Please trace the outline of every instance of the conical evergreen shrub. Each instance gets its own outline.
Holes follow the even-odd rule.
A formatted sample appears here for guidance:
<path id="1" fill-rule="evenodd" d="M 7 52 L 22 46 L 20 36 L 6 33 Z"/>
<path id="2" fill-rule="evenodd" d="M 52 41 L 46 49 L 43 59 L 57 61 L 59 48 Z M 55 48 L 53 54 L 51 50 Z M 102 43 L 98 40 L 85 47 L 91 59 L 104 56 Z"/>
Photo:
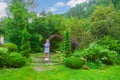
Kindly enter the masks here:
<path id="1" fill-rule="evenodd" d="M 65 31 L 64 38 L 64 52 L 66 56 L 67 57 L 71 56 L 71 52 L 72 54 L 71 49 L 70 37 L 70 33 L 68 29 Z"/>
<path id="2" fill-rule="evenodd" d="M 22 32 L 22 38 L 21 49 L 21 53 L 24 57 L 29 58 L 30 56 L 31 46 L 30 48 L 30 43 L 29 38 L 30 40 L 30 34 L 25 27 Z"/>

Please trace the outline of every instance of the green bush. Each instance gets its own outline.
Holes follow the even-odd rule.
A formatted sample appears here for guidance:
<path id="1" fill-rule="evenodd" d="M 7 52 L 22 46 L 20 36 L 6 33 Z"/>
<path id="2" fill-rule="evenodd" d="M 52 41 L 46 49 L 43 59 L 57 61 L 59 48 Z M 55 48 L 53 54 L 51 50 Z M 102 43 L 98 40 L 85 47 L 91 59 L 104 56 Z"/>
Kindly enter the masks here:
<path id="1" fill-rule="evenodd" d="M 84 56 L 83 50 L 76 50 L 78 51 L 74 51 L 73 56 L 81 58 L 81 57 L 85 57 Z"/>
<path id="2" fill-rule="evenodd" d="M 8 49 L 3 47 L 0 47 L 0 54 L 4 54 L 8 53 Z"/>
<path id="3" fill-rule="evenodd" d="M 62 63 L 64 59 L 64 57 L 62 53 L 56 53 L 52 56 L 51 60 L 57 62 L 58 63 Z"/>
<path id="4" fill-rule="evenodd" d="M 101 60 L 102 63 L 109 65 L 115 64 L 119 63 L 118 56 L 117 52 L 116 51 L 112 51 L 106 48 L 105 50 L 105 47 L 101 47 L 101 46 L 95 43 L 91 44 L 87 49 L 85 49 L 81 52 L 74 56 L 80 56 L 86 58 L 88 62 L 89 61 L 95 63 L 97 59 L 98 60 Z"/>
<path id="5" fill-rule="evenodd" d="M 93 62 L 87 62 L 87 64 L 89 67 L 90 68 L 94 69 L 98 69 L 98 66 Z"/>
<path id="6" fill-rule="evenodd" d="M 9 66 L 7 67 L 19 68 L 25 65 L 26 64 L 26 60 L 25 59 L 20 53 L 12 52 L 10 55 L 9 62 Z"/>
<path id="7" fill-rule="evenodd" d="M 94 62 L 98 59 L 99 59 L 100 54 L 100 50 L 102 50 L 102 47 L 95 43 L 91 44 L 87 49 L 85 49 L 82 53 L 85 58 L 87 58 L 88 61 L 93 61 Z"/>
<path id="8" fill-rule="evenodd" d="M 0 48 L 0 67 L 5 67 L 7 65 L 9 60 L 8 61 L 9 57 L 8 50 L 7 48 Z"/>
<path id="9" fill-rule="evenodd" d="M 89 68 L 96 69 L 105 69 L 106 67 L 107 66 L 100 61 L 102 60 L 97 60 L 94 62 L 87 61 L 89 62 L 87 62 L 87 66 L 89 66 Z"/>
<path id="10" fill-rule="evenodd" d="M 5 43 L 3 46 L 8 49 L 9 52 L 17 52 L 18 50 L 18 48 L 16 44 L 10 43 Z"/>
<path id="11" fill-rule="evenodd" d="M 104 49 L 100 51 L 101 57 L 102 62 L 108 65 L 117 64 L 119 62 L 118 57 L 118 53 L 115 51 L 111 51 L 107 49 Z"/>
<path id="12" fill-rule="evenodd" d="M 98 69 L 105 69 L 106 67 L 106 65 L 101 62 L 103 61 L 99 60 L 96 60 L 95 63 Z"/>
<path id="13" fill-rule="evenodd" d="M 77 69 L 82 68 L 82 66 L 84 63 L 84 61 L 77 57 L 72 56 L 67 58 L 66 57 L 64 64 L 68 67 L 72 68 L 73 69 Z"/>

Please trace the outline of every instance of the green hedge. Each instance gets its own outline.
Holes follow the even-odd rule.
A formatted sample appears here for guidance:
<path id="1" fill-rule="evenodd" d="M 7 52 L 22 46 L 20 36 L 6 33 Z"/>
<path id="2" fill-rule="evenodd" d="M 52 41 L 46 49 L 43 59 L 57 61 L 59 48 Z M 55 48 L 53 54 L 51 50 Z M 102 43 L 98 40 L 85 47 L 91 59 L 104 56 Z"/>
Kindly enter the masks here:
<path id="1" fill-rule="evenodd" d="M 26 63 L 25 59 L 20 53 L 16 53 L 14 52 L 10 54 L 9 63 L 9 67 L 18 68 L 19 68 L 25 65 Z"/>
<path id="2" fill-rule="evenodd" d="M 72 56 L 67 58 L 66 57 L 64 64 L 68 67 L 72 68 L 73 69 L 77 69 L 82 68 L 82 66 L 84 63 L 84 61 L 77 57 Z"/>
<path id="3" fill-rule="evenodd" d="M 7 67 L 12 68 L 10 67 L 15 68 L 19 68 L 25 65 L 26 63 L 26 61 L 24 57 L 19 53 L 15 52 L 9 53 L 7 48 L 0 48 L 0 67 L 3 68 L 3 67 Z"/>

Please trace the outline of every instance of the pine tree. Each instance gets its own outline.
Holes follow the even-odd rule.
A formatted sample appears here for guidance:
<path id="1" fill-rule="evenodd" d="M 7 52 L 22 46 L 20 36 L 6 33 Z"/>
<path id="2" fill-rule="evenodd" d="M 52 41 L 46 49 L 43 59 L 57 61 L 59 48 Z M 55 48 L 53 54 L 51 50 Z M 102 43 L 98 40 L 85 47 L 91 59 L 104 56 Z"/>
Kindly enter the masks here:
<path id="1" fill-rule="evenodd" d="M 64 38 L 64 52 L 67 58 L 68 57 L 71 55 L 71 48 L 70 37 L 70 33 L 68 29 L 65 31 Z"/>
<path id="2" fill-rule="evenodd" d="M 29 38 L 30 40 L 30 34 L 25 27 L 22 32 L 22 38 L 21 49 L 21 53 L 24 57 L 29 58 L 30 56 L 31 47 L 30 49 L 30 43 Z"/>

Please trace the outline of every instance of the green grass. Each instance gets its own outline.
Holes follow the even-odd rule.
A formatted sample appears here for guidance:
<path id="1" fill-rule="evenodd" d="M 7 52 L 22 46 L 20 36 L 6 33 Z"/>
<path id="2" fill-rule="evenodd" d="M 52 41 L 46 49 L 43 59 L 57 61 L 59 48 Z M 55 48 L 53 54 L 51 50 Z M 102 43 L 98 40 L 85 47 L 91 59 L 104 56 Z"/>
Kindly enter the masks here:
<path id="1" fill-rule="evenodd" d="M 0 70 L 0 80 L 36 80 L 36 75 L 37 73 L 31 68 L 27 66 L 19 69 L 4 69 Z"/>
<path id="2" fill-rule="evenodd" d="M 0 80 L 120 80 L 120 66 L 113 66 L 106 68 L 108 69 L 102 70 L 95 69 L 85 70 L 80 70 L 82 69 L 76 70 L 68 68 L 64 67 L 66 66 L 61 65 L 59 66 L 42 66 L 42 68 L 53 68 L 53 70 L 38 72 L 35 71 L 31 68 L 33 67 L 28 66 L 22 67 L 24 68 L 16 69 L 4 69 L 0 70 Z"/>
<path id="3" fill-rule="evenodd" d="M 94 70 L 96 69 L 92 70 L 93 69 L 89 70 L 75 70 L 67 68 L 63 66 L 60 66 L 62 67 L 58 67 L 60 68 L 53 71 L 48 71 L 40 72 L 38 77 L 37 75 L 37 79 L 44 80 L 120 80 L 120 76 L 119 78 L 120 72 L 120 67 L 119 66 L 109 67 L 108 69 L 104 70 L 96 70 L 98 69 Z M 48 77 L 45 77 L 46 76 Z"/>

